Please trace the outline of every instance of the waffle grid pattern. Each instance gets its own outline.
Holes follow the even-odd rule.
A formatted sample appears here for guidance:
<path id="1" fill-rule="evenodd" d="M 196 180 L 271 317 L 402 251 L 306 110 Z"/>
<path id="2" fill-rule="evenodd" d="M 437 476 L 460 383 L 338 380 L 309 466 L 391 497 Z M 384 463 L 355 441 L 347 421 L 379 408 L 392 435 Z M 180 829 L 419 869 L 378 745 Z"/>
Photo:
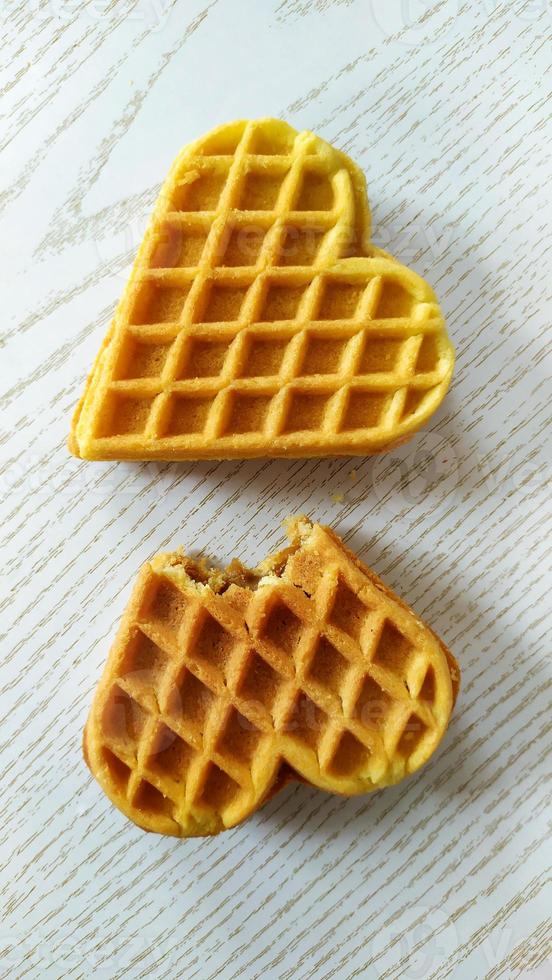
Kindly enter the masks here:
<path id="1" fill-rule="evenodd" d="M 189 589 L 183 592 L 173 575 L 147 569 L 138 586 L 132 619 L 112 669 L 108 666 L 102 694 L 96 701 L 94 740 L 109 795 L 139 824 L 165 833 L 188 834 L 215 832 L 244 818 L 260 805 L 275 780 L 283 759 L 308 781 L 323 788 L 345 793 L 366 791 L 393 782 L 405 774 L 420 751 L 424 762 L 447 724 L 440 711 L 442 672 L 438 645 L 429 657 L 425 633 L 404 634 L 404 618 L 378 595 L 359 572 L 333 551 L 308 596 L 299 552 L 290 562 L 290 578 L 251 592 L 233 587 L 226 597 Z"/>
<path id="2" fill-rule="evenodd" d="M 202 141 L 178 163 L 160 200 L 152 229 L 137 260 L 128 291 L 90 393 L 91 452 L 101 455 L 246 455 L 294 450 L 334 451 L 391 444 L 439 402 L 450 376 L 452 354 L 434 296 L 423 280 L 373 248 L 369 257 L 348 257 L 365 237 L 367 204 L 360 215 L 354 181 L 343 156 L 318 138 L 272 121 L 232 125 Z"/>

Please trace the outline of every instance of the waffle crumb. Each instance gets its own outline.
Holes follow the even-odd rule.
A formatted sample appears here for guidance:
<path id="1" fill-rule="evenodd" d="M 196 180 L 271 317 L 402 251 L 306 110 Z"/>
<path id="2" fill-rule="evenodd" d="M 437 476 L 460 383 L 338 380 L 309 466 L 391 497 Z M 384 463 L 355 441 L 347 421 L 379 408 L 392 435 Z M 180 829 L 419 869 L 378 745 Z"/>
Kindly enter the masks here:
<path id="1" fill-rule="evenodd" d="M 94 699 L 84 734 L 84 754 L 91 771 L 113 803 L 138 826 L 160 833 L 184 837 L 215 834 L 242 821 L 292 778 L 343 795 L 363 793 L 395 783 L 427 762 L 444 735 L 458 690 L 459 668 L 446 646 L 328 529 L 299 516 L 285 522 L 290 544 L 251 570 L 235 558 L 224 570 L 180 551 L 156 556 L 141 571 Z"/>

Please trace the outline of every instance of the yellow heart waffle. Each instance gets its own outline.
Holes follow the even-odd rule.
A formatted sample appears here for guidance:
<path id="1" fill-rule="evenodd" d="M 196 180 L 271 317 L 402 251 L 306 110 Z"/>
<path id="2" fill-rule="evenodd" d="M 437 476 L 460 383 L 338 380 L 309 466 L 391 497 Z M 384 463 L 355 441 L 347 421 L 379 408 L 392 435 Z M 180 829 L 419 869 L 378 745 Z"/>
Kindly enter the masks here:
<path id="1" fill-rule="evenodd" d="M 291 777 L 330 792 L 347 795 L 363 793 L 393 784 L 422 766 L 436 749 L 447 727 L 459 684 L 459 669 L 453 657 L 427 626 L 342 544 L 331 530 L 299 517 L 287 523 L 292 545 L 251 572 L 235 560 L 226 571 L 214 570 L 179 553 L 158 555 L 142 569 L 93 702 L 85 730 L 84 749 L 88 765 L 110 800 L 143 829 L 179 836 L 213 835 L 244 820 Z"/>
<path id="2" fill-rule="evenodd" d="M 349 158 L 310 132 L 298 132 L 282 121 L 260 120 L 223 125 L 183 150 L 169 173 L 125 290 L 74 417 L 69 446 L 75 455 L 88 459 L 165 459 L 362 454 L 380 452 L 403 442 L 424 424 L 442 401 L 452 376 L 454 355 L 434 293 L 424 280 L 370 243 L 370 219 L 364 176 Z"/>

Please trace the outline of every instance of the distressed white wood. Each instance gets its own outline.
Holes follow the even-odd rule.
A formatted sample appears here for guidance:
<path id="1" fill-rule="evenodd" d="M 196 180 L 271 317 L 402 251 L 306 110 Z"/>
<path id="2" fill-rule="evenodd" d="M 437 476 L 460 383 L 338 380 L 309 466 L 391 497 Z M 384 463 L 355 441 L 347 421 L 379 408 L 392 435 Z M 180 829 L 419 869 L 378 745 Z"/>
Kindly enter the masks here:
<path id="1" fill-rule="evenodd" d="M 120 0 L 101 2 L 0 1 L 2 178 L 0 192 L 1 346 L 2 729 L 0 977 L 311 978 L 550 978 L 550 818 L 550 517 L 546 494 L 550 359 L 546 360 L 549 290 L 550 205 L 545 190 L 551 133 L 548 118 L 551 5 L 541 2 L 346 0 Z M 453 388 L 427 430 L 399 451 L 375 459 L 130 465 L 77 463 L 64 448 L 71 413 L 116 301 L 159 185 L 180 146 L 223 120 L 270 113 L 317 132 L 353 154 L 367 172 L 376 240 L 427 278 L 440 297 L 459 356 Z M 298 785 L 279 795 L 251 821 L 213 840 L 175 841 L 142 834 L 112 808 L 88 775 L 80 754 L 81 732 L 92 693 L 139 564 L 157 551 L 180 543 L 225 562 L 235 554 L 254 562 L 281 543 L 280 519 L 301 510 L 334 526 L 358 553 L 440 633 L 461 661 L 464 682 L 451 730 L 434 761 L 403 786 L 346 802 Z"/>

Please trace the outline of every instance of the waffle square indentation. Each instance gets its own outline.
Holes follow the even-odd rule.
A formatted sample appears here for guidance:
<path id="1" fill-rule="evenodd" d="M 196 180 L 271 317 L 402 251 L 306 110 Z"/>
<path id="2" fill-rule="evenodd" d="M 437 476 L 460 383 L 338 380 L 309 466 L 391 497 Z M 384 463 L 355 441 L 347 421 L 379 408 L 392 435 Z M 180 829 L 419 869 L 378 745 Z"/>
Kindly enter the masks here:
<path id="1" fill-rule="evenodd" d="M 271 211 L 275 208 L 285 174 L 259 171 L 249 171 L 245 177 L 240 195 L 239 206 L 243 211 Z"/>
<path id="2" fill-rule="evenodd" d="M 288 433 L 313 430 L 318 430 L 322 427 L 329 401 L 331 396 L 326 394 L 296 392 L 292 393 L 286 419 L 284 431 Z"/>
<path id="3" fill-rule="evenodd" d="M 263 377 L 274 376 L 279 373 L 289 341 L 285 340 L 252 338 L 243 359 L 243 366 L 240 372 L 240 377 Z"/>
<path id="4" fill-rule="evenodd" d="M 226 428 L 227 433 L 262 432 L 268 417 L 272 396 L 241 394 L 234 394 Z"/>
<path id="5" fill-rule="evenodd" d="M 329 615 L 329 622 L 350 636 L 358 643 L 367 616 L 369 611 L 367 607 L 345 581 L 340 576 L 338 583 L 331 611 Z"/>
<path id="6" fill-rule="evenodd" d="M 231 634 L 223 627 L 221 623 L 207 612 L 203 611 L 199 627 L 191 653 L 192 656 L 222 671 L 226 664 L 232 648 L 233 642 Z"/>
<path id="7" fill-rule="evenodd" d="M 144 614 L 148 620 L 158 624 L 165 630 L 173 634 L 177 633 L 181 624 L 187 604 L 186 598 L 182 592 L 166 578 L 160 576 L 157 580 L 157 587 L 149 604 L 144 610 Z"/>
<path id="8" fill-rule="evenodd" d="M 334 755 L 328 770 L 338 776 L 347 777 L 356 774 L 364 768 L 370 756 L 370 752 L 367 747 L 360 742 L 352 733 L 346 731 L 341 737 L 337 748 Z"/>
<path id="9" fill-rule="evenodd" d="M 199 802 L 218 812 L 226 807 L 233 801 L 240 790 L 239 785 L 225 772 L 214 763 L 209 764 L 208 774 L 199 797 Z"/>
<path id="10" fill-rule="evenodd" d="M 177 784 L 184 781 L 191 763 L 196 755 L 195 750 L 177 734 L 164 724 L 160 723 L 154 736 L 149 755 L 146 761 L 146 767 L 152 772 L 162 777 L 167 777 Z"/>
<path id="11" fill-rule="evenodd" d="M 194 338 L 189 341 L 188 349 L 185 353 L 182 366 L 178 374 L 180 378 L 197 378 L 216 377 L 221 373 L 230 345 L 231 339 L 220 341 L 212 339 L 204 339 Z"/>
<path id="12" fill-rule="evenodd" d="M 190 179 L 180 182 L 175 189 L 172 206 L 175 211 L 186 211 L 191 212 L 204 211 L 208 212 L 216 210 L 222 192 L 226 183 L 228 171 L 224 169 L 207 169 L 200 171 L 191 171 L 188 175 Z"/>
<path id="13" fill-rule="evenodd" d="M 304 692 L 300 692 L 295 701 L 282 726 L 283 731 L 294 738 L 299 740 L 315 751 L 316 751 L 322 736 L 327 727 L 328 717 Z"/>
<path id="14" fill-rule="evenodd" d="M 347 345 L 347 340 L 328 339 L 310 336 L 300 372 L 302 376 L 318 374 L 335 374 L 339 372 L 342 358 Z"/>
<path id="15" fill-rule="evenodd" d="M 364 349 L 361 356 L 359 367 L 359 373 L 368 373 L 391 372 L 395 369 L 403 343 L 401 339 L 392 338 L 386 339 L 369 336 L 366 337 Z"/>
<path id="16" fill-rule="evenodd" d="M 284 233 L 279 250 L 277 264 L 284 266 L 310 266 L 316 261 L 326 230 L 307 226 L 288 225 Z"/>
<path id="17" fill-rule="evenodd" d="M 349 283 L 328 279 L 325 281 L 317 319 L 323 320 L 348 320 L 354 318 L 357 308 L 365 287 L 361 285 Z"/>
<path id="18" fill-rule="evenodd" d="M 143 779 L 133 800 L 133 805 L 144 813 L 164 815 L 172 817 L 174 812 L 174 805 L 172 801 L 161 793 L 157 788 L 147 781 Z"/>
<path id="19" fill-rule="evenodd" d="M 317 682 L 324 688 L 338 696 L 349 669 L 349 663 L 326 637 L 320 636 L 317 641 L 315 651 L 307 671 L 307 677 L 311 678 Z"/>
<path id="20" fill-rule="evenodd" d="M 140 435 L 145 431 L 154 401 L 154 397 L 143 397 L 125 393 L 108 392 L 98 423 L 96 434 L 101 437 L 132 435 Z"/>
<path id="21" fill-rule="evenodd" d="M 278 155 L 289 154 L 292 150 L 296 136 L 283 128 L 279 131 L 273 127 L 268 133 L 261 126 L 255 129 L 248 148 L 250 153 L 264 155 Z"/>
<path id="22" fill-rule="evenodd" d="M 324 211 L 329 210 L 333 207 L 334 201 L 334 193 L 331 179 L 327 175 L 319 173 L 313 170 L 307 170 L 302 177 L 298 195 L 294 206 L 294 210 L 301 211 Z"/>
<path id="23" fill-rule="evenodd" d="M 370 726 L 379 729 L 383 724 L 393 700 L 370 675 L 366 675 L 363 681 L 362 686 L 353 710 L 353 716 L 365 726 Z"/>
<path id="24" fill-rule="evenodd" d="M 262 733 L 244 716 L 236 708 L 232 707 L 230 714 L 222 730 L 218 735 L 215 745 L 216 751 L 227 756 L 230 760 L 237 759 L 243 763 L 249 765 L 255 753 Z"/>
<path id="25" fill-rule="evenodd" d="M 341 428 L 346 431 L 369 428 L 376 428 L 380 423 L 388 401 L 388 394 L 361 390 L 350 390 L 348 401 Z"/>
<path id="26" fill-rule="evenodd" d="M 147 714 L 131 696 L 115 683 L 109 693 L 102 715 L 102 727 L 104 734 L 108 739 L 125 744 L 130 752 L 134 752 L 147 720 Z"/>
<path id="27" fill-rule="evenodd" d="M 183 227 L 167 221 L 160 230 L 150 261 L 151 268 L 171 268 L 194 267 L 199 263 L 209 234 L 205 229 L 192 227 Z"/>
<path id="28" fill-rule="evenodd" d="M 169 284 L 157 282 L 145 282 L 139 289 L 129 315 L 129 323 L 135 325 L 149 325 L 162 323 L 179 322 L 190 287 L 188 283 L 176 286 Z"/>
<path id="29" fill-rule="evenodd" d="M 418 412 L 422 405 L 428 392 L 423 389 L 409 388 L 403 409 L 402 418 L 405 419 L 413 415 Z"/>
<path id="30" fill-rule="evenodd" d="M 388 670 L 400 679 L 405 679 L 409 662 L 414 649 L 412 644 L 398 629 L 390 620 L 385 621 L 371 662 Z"/>
<path id="31" fill-rule="evenodd" d="M 213 396 L 172 395 L 165 435 L 168 437 L 186 434 L 194 434 L 201 433 L 205 428 L 214 399 Z"/>
<path id="32" fill-rule="evenodd" d="M 397 753 L 406 758 L 410 757 L 414 752 L 428 730 L 428 726 L 416 713 L 412 713 L 409 717 L 407 721 L 397 745 Z"/>
<path id="33" fill-rule="evenodd" d="M 238 692 L 239 696 L 254 703 L 260 703 L 268 712 L 272 710 L 275 700 L 283 681 L 282 677 L 255 651 L 251 651 L 238 685 Z"/>
<path id="34" fill-rule="evenodd" d="M 291 654 L 297 645 L 302 631 L 302 622 L 284 602 L 277 600 L 272 606 L 264 622 L 261 635 L 267 637 L 273 644 L 281 649 L 287 654 Z"/>
<path id="35" fill-rule="evenodd" d="M 216 699 L 212 691 L 193 674 L 185 668 L 176 684 L 172 689 L 167 700 L 167 714 L 180 723 L 190 724 L 200 732 L 202 732 L 210 710 Z"/>
<path id="36" fill-rule="evenodd" d="M 158 689 L 169 662 L 169 655 L 162 649 L 141 630 L 137 629 L 129 643 L 119 669 L 120 677 L 130 679 L 134 684 L 138 684 L 143 687 L 152 687 Z"/>
<path id="37" fill-rule="evenodd" d="M 126 794 L 128 784 L 131 774 L 131 769 L 115 754 L 106 747 L 102 748 L 102 758 L 109 772 L 112 782 L 119 793 Z"/>
<path id="38" fill-rule="evenodd" d="M 291 286 L 272 283 L 269 287 L 263 305 L 259 320 L 269 322 L 294 320 L 297 314 L 298 308 L 305 290 L 304 286 Z"/>
<path id="39" fill-rule="evenodd" d="M 407 291 L 403 285 L 393 279 L 389 278 L 383 282 L 379 299 L 375 310 L 372 315 L 373 319 L 406 318 L 411 316 L 414 304 L 414 300 L 411 294 Z"/>
<path id="40" fill-rule="evenodd" d="M 424 702 L 430 706 L 434 704 L 436 693 L 436 678 L 434 669 L 431 665 L 427 670 L 418 697 L 420 701 Z"/>
<path id="41" fill-rule="evenodd" d="M 135 379 L 161 376 L 169 352 L 171 348 L 171 342 L 144 341 L 133 338 L 127 336 L 114 373 L 114 380 L 120 380 Z"/>
<path id="42" fill-rule="evenodd" d="M 219 264 L 224 267 L 232 267 L 253 266 L 257 264 L 266 235 L 266 230 L 250 225 L 246 225 L 231 229 L 222 247 Z"/>
<path id="43" fill-rule="evenodd" d="M 421 373 L 430 372 L 434 371 L 437 367 L 439 359 L 439 354 L 437 342 L 435 336 L 426 333 L 423 338 L 418 354 L 415 368 L 416 372 Z"/>
<path id="44" fill-rule="evenodd" d="M 203 312 L 199 318 L 201 322 L 233 322 L 238 320 L 243 303 L 248 291 L 249 286 L 235 286 L 230 284 L 214 283 L 210 287 L 206 297 Z"/>

